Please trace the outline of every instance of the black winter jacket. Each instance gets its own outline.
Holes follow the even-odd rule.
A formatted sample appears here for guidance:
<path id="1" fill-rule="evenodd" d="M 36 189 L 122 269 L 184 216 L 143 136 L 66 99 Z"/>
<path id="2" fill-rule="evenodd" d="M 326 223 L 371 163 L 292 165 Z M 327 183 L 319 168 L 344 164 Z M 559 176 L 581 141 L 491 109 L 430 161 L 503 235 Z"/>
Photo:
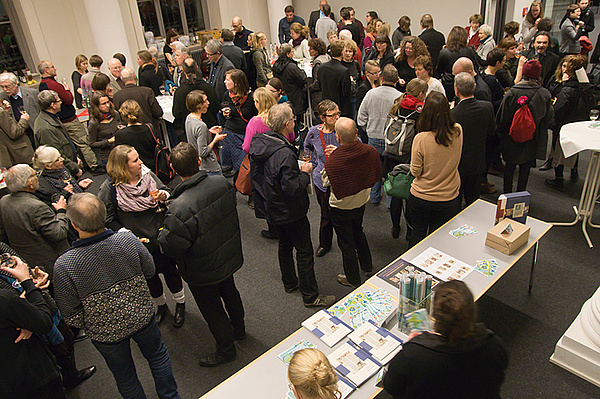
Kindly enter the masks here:
<path id="1" fill-rule="evenodd" d="M 216 284 L 228 278 L 241 268 L 243 260 L 239 222 L 236 206 L 236 190 L 223 176 L 208 176 L 206 171 L 201 171 L 179 184 L 172 193 L 170 205 L 164 220 L 164 227 L 159 231 L 158 240 L 163 253 L 176 259 L 181 275 L 190 286 L 199 286 Z"/>
<path id="2" fill-rule="evenodd" d="M 500 398 L 500 387 L 504 379 L 504 373 L 508 363 L 508 353 L 503 342 L 482 324 L 476 324 L 473 336 L 453 346 L 442 336 L 426 332 L 416 336 L 404 344 L 403 348 L 390 362 L 388 371 L 384 378 L 384 389 L 395 398 L 409 399 L 413 398 L 426 399 L 430 398 L 463 399 Z"/>
<path id="3" fill-rule="evenodd" d="M 273 75 L 281 80 L 284 90 L 293 106 L 294 115 L 298 116 L 304 113 L 307 108 L 307 99 L 305 85 L 306 87 L 307 78 L 305 72 L 298 67 L 296 61 L 286 56 L 277 58 L 272 68 Z"/>
<path id="4" fill-rule="evenodd" d="M 310 182 L 310 174 L 299 171 L 298 160 L 296 150 L 284 136 L 279 133 L 269 131 L 263 134 L 258 134 L 253 137 L 249 153 L 251 166 L 251 181 L 257 217 L 266 217 L 269 224 L 280 225 L 289 223 L 299 220 L 308 213 L 309 201 L 306 188 Z"/>

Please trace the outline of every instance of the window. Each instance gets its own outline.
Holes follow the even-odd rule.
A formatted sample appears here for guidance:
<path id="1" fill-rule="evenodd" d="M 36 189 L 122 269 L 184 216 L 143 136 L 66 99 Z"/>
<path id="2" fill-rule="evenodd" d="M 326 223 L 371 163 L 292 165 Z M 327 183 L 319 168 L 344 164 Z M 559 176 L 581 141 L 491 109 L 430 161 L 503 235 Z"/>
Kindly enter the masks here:
<path id="1" fill-rule="evenodd" d="M 17 74 L 22 75 L 22 70 L 27 67 L 16 39 L 15 33 L 7 12 L 2 2 L 0 2 L 0 71 L 6 70 L 15 72 Z"/>
<path id="2" fill-rule="evenodd" d="M 173 28 L 180 34 L 188 34 L 196 31 L 205 29 L 203 12 L 201 4 L 201 0 L 137 0 L 138 8 L 145 32 L 152 31 L 155 37 L 160 36 L 164 38 L 168 30 Z"/>

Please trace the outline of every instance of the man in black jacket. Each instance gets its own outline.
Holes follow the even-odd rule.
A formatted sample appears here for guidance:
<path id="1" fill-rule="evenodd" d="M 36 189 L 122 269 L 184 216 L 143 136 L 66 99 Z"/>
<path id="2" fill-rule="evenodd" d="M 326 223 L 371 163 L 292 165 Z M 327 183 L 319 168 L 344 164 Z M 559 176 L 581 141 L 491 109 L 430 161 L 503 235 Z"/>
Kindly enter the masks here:
<path id="1" fill-rule="evenodd" d="M 452 110 L 453 118 L 463 127 L 463 146 L 459 169 L 461 180 L 460 192 L 464 199 L 467 206 L 479 198 L 482 178 L 487 175 L 486 156 L 486 143 L 495 133 L 495 113 L 491 102 L 479 100 L 474 97 L 475 81 L 471 74 L 462 72 L 455 77 L 455 93 L 460 101 Z"/>
<path id="2" fill-rule="evenodd" d="M 432 60 L 432 64 L 437 67 L 437 62 L 439 53 L 443 47 L 445 43 L 445 39 L 444 35 L 440 32 L 434 29 L 433 19 L 430 14 L 426 14 L 421 17 L 420 24 L 423 31 L 419 36 L 427 46 Z"/>
<path id="3" fill-rule="evenodd" d="M 234 39 L 234 35 L 232 31 L 228 29 L 224 28 L 221 33 L 222 49 L 223 55 L 229 59 L 233 64 L 236 69 L 240 69 L 245 72 L 247 71 L 247 67 L 246 58 L 242 49 L 236 46 L 233 41 Z"/>
<path id="4" fill-rule="evenodd" d="M 243 258 L 238 216 L 236 206 L 236 190 L 223 176 L 208 176 L 206 171 L 199 171 L 200 160 L 194 147 L 188 143 L 180 143 L 173 150 L 170 158 L 172 167 L 183 180 L 175 189 L 171 196 L 171 203 L 158 238 L 163 253 L 176 259 L 181 274 L 188 284 L 199 308 L 217 344 L 216 352 L 200 358 L 199 365 L 205 367 L 214 367 L 234 360 L 236 356 L 234 341 L 245 338 L 244 310 L 240 295 L 234 283 L 233 275 L 243 265 Z"/>
<path id="5" fill-rule="evenodd" d="M 343 53 L 345 46 L 344 42 L 340 40 L 336 40 L 331 43 L 330 48 L 332 59 L 322 64 L 317 73 L 317 77 L 322 93 L 322 99 L 329 99 L 335 102 L 339 107 L 342 117 L 352 117 L 352 110 L 351 97 L 353 93 L 349 70 L 341 63 Z"/>
<path id="6" fill-rule="evenodd" d="M 152 89 L 148 87 L 138 86 L 136 76 L 134 72 L 131 68 L 126 68 L 121 71 L 121 80 L 125 83 L 125 87 L 116 93 L 114 94 L 113 101 L 114 106 L 117 111 L 126 100 L 133 100 L 137 101 L 141 108 L 142 112 L 141 123 L 151 123 L 158 132 L 159 127 L 158 118 L 162 117 L 163 111 L 157 101 Z"/>
<path id="7" fill-rule="evenodd" d="M 560 60 L 560 57 L 550 51 L 547 51 L 552 39 L 549 32 L 539 31 L 533 39 L 533 47 L 531 48 L 523 54 L 527 60 L 538 60 L 542 67 L 541 72 L 542 86 L 547 88 L 550 83 L 554 80 L 556 69 Z"/>
<path id="8" fill-rule="evenodd" d="M 460 57 L 453 65 L 452 72 L 454 76 L 458 75 L 459 73 L 464 72 L 468 73 L 474 77 L 476 85 L 474 93 L 474 97 L 479 100 L 487 101 L 491 103 L 492 99 L 491 91 L 489 87 L 481 77 L 475 70 L 472 60 L 467 57 Z"/>
<path id="9" fill-rule="evenodd" d="M 306 307 L 330 307 L 335 301 L 335 296 L 319 296 L 314 269 L 314 261 L 309 222 L 307 216 L 309 201 L 306 187 L 310 184 L 311 162 L 306 162 L 299 168 L 295 148 L 286 138 L 294 129 L 294 115 L 288 104 L 277 104 L 269 110 L 267 118 L 268 132 L 255 135 L 251 143 L 250 152 L 252 191 L 255 198 L 255 211 L 264 214 L 267 220 L 279 233 L 279 260 L 285 292 L 291 293 L 299 288 Z M 293 248 L 297 251 L 297 260 L 298 274 L 296 274 L 293 257 Z"/>
<path id="10" fill-rule="evenodd" d="M 317 38 L 315 30 L 317 20 L 323 16 L 323 5 L 328 4 L 327 0 L 320 0 L 319 5 L 319 9 L 311 12 L 309 19 L 308 25 L 310 29 L 310 36 L 313 38 Z M 335 21 L 334 13 L 332 11 L 329 16 L 331 19 Z"/>

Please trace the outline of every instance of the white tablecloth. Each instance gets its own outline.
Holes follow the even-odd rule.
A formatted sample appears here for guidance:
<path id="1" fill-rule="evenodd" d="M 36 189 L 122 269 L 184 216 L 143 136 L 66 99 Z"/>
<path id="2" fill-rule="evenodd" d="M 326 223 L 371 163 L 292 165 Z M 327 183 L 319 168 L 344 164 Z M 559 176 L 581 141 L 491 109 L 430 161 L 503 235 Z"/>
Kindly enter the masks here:
<path id="1" fill-rule="evenodd" d="M 163 111 L 163 119 L 168 122 L 173 123 L 174 121 L 174 117 L 172 113 L 173 101 L 173 96 L 165 95 L 160 95 L 162 96 L 157 96 L 156 98 Z"/>
<path id="2" fill-rule="evenodd" d="M 577 122 L 564 125 L 560 131 L 560 143 L 564 153 L 565 157 L 568 157 L 585 150 L 589 150 L 600 151 L 600 121 L 586 121 L 582 122 Z"/>

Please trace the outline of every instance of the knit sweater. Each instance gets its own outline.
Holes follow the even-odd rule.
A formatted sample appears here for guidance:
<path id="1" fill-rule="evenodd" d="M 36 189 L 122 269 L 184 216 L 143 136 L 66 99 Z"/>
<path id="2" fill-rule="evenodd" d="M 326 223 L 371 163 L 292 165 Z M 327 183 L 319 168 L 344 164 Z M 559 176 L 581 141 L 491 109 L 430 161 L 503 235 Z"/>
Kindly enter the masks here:
<path id="1" fill-rule="evenodd" d="M 460 180 L 458 169 L 462 151 L 463 136 L 461 125 L 455 124 L 461 132 L 452 138 L 452 142 L 446 147 L 436 142 L 434 132 L 419 132 L 414 139 L 412 149 L 410 171 L 415 178 L 411 186 L 411 194 L 421 199 L 434 202 L 449 201 L 459 196 Z"/>
<path id="2" fill-rule="evenodd" d="M 55 299 L 67 324 L 79 328 L 84 328 L 92 340 L 107 343 L 115 343 L 127 338 L 148 325 L 154 315 L 154 304 L 146 280 L 155 274 L 155 266 L 151 255 L 139 240 L 130 232 L 116 233 L 108 229 L 98 235 L 74 242 L 72 247 L 56 260 L 54 276 Z"/>
<path id="3" fill-rule="evenodd" d="M 387 116 L 395 100 L 403 94 L 394 87 L 386 84 L 368 91 L 361 104 L 358 114 L 357 124 L 365 129 L 369 138 L 383 140 L 385 127 Z"/>

